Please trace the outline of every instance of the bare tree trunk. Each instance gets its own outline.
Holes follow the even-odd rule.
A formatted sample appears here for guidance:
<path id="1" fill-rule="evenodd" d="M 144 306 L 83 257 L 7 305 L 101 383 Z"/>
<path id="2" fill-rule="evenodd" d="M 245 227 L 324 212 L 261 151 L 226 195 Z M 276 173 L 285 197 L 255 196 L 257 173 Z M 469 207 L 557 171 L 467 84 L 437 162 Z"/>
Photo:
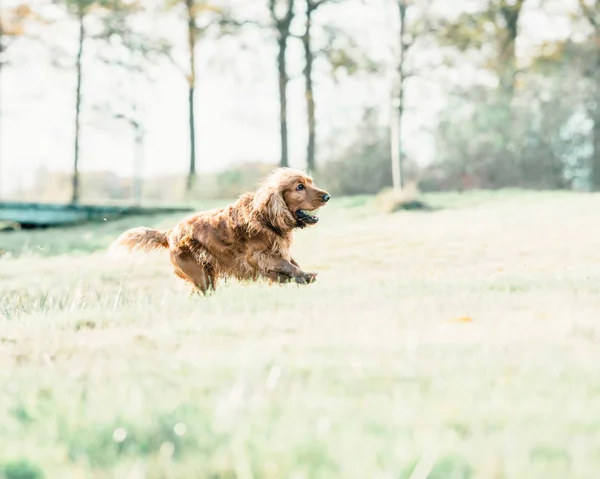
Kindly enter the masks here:
<path id="1" fill-rule="evenodd" d="M 592 191 L 600 191 L 600 83 L 598 83 L 600 80 L 600 50 L 596 54 L 596 70 L 593 74 L 596 76 L 595 91 L 595 101 L 590 102 L 593 106 L 590 110 L 589 115 L 593 122 L 592 131 L 592 152 L 590 164 L 590 178 L 589 180 Z M 596 39 L 595 45 L 600 45 L 600 28 L 597 28 Z"/>
<path id="2" fill-rule="evenodd" d="M 307 0 L 305 33 L 302 38 L 305 57 L 305 67 L 304 71 L 305 83 L 305 94 L 307 114 L 308 139 L 307 142 L 307 158 L 306 162 L 308 171 L 314 173 L 316 172 L 316 130 L 315 107 L 315 102 L 313 88 L 312 70 L 314 59 L 311 43 L 312 14 L 317 7 L 313 4 L 311 0 Z"/>
<path id="3" fill-rule="evenodd" d="M 490 171 L 497 178 L 490 178 L 490 182 L 502 184 L 512 182 L 520 183 L 525 174 L 526 163 L 520 155 L 516 153 L 513 125 L 514 112 L 513 106 L 516 88 L 517 74 L 516 42 L 519 34 L 519 19 L 525 0 L 502 0 L 499 9 L 502 22 L 499 23 L 501 29 L 498 33 L 499 43 L 498 71 L 499 89 L 502 95 L 501 113 L 505 116 L 498 132 L 504 137 L 500 152 L 504 158 L 502 170 Z"/>
<path id="4" fill-rule="evenodd" d="M 281 149 L 280 166 L 285 167 L 289 166 L 288 155 L 288 135 L 287 112 L 287 86 L 289 79 L 287 71 L 286 57 L 287 49 L 287 41 L 290 35 L 290 26 L 294 16 L 294 0 L 287 0 L 286 11 L 282 17 L 278 16 L 276 10 L 276 0 L 268 0 L 268 5 L 273 25 L 276 30 L 278 50 L 277 59 L 278 80 L 280 115 L 280 143 Z"/>
<path id="5" fill-rule="evenodd" d="M 592 132 L 592 151 L 590 165 L 590 184 L 592 191 L 600 191 L 600 97 L 595 107 L 589 114 L 593 121 Z"/>
<path id="6" fill-rule="evenodd" d="M 190 149 L 190 153 L 189 170 L 186 185 L 186 189 L 188 193 L 192 191 L 196 180 L 196 148 L 195 127 L 194 102 L 195 87 L 190 83 L 188 94 L 189 121 Z"/>
<path id="7" fill-rule="evenodd" d="M 289 79 L 287 73 L 286 59 L 287 43 L 287 34 L 281 38 L 278 39 L 278 55 L 277 59 L 278 71 L 279 100 L 280 110 L 280 144 L 281 148 L 280 165 L 281 167 L 285 167 L 289 166 L 288 155 L 288 136 L 287 113 L 287 86 Z"/>
<path id="8" fill-rule="evenodd" d="M 514 1 L 504 0 L 500 6 L 500 12 L 505 24 L 502 35 L 500 35 L 500 42 L 499 63 L 501 70 L 499 75 L 500 87 L 510 101 L 514 95 L 517 71 L 516 54 L 516 42 L 518 35 L 518 24 L 523 5 L 525 0 L 518 0 Z"/>
<path id="9" fill-rule="evenodd" d="M 76 61 L 77 87 L 76 85 L 75 119 L 74 159 L 72 181 L 72 196 L 71 203 L 78 204 L 80 197 L 79 159 L 80 149 L 80 114 L 82 95 L 82 60 L 85 35 L 84 22 L 84 9 L 82 3 L 78 2 L 78 9 L 79 31 L 78 49 Z"/>
<path id="10" fill-rule="evenodd" d="M 399 16 L 399 56 L 397 68 L 397 90 L 392 103 L 393 110 L 390 133 L 391 139 L 391 152 L 393 188 L 397 191 L 401 191 L 403 186 L 403 168 L 402 127 L 402 123 L 404 111 L 404 90 L 406 77 L 405 64 L 406 54 L 408 47 L 404 37 L 406 30 L 406 15 L 407 5 L 406 0 L 397 0 L 397 4 Z"/>
<path id="11" fill-rule="evenodd" d="M 195 120 L 195 115 L 194 110 L 195 102 L 194 98 L 195 94 L 196 79 L 195 64 L 195 53 L 197 28 L 194 7 L 195 0 L 186 0 L 186 6 L 188 25 L 188 38 L 189 60 L 188 94 L 189 130 L 190 152 L 189 168 L 186 185 L 186 192 L 189 194 L 193 189 L 196 179 L 196 143 Z"/>
<path id="12" fill-rule="evenodd" d="M 590 173 L 589 182 L 592 191 L 600 191 L 600 82 L 600 25 L 594 22 L 592 24 L 595 29 L 594 45 L 599 49 L 596 53 L 595 70 L 592 74 L 594 75 L 595 83 L 594 101 L 590 102 L 592 106 L 589 112 L 589 117 L 593 120 L 592 133 L 592 152 L 590 162 Z M 598 12 L 600 6 L 600 2 L 596 2 L 594 12 Z"/>
<path id="13" fill-rule="evenodd" d="M 591 99 L 592 106 L 589 110 L 588 115 L 593 122 L 592 133 L 592 152 L 589 164 L 590 169 L 589 180 L 589 184 L 592 191 L 600 191 L 600 85 L 599 81 L 600 71 L 600 26 L 598 14 L 600 13 L 600 1 L 596 0 L 591 6 L 583 0 L 579 0 L 579 5 L 583 14 L 586 16 L 595 33 L 594 38 L 594 44 L 597 48 L 596 54 L 595 69 L 591 74 L 591 78 L 595 83 L 596 88 Z"/>

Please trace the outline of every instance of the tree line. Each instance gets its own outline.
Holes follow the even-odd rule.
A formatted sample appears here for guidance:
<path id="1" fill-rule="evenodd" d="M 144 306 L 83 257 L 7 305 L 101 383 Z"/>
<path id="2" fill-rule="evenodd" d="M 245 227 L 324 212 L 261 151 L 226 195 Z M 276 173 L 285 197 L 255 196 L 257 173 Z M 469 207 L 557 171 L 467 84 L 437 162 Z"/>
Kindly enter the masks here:
<path id="1" fill-rule="evenodd" d="M 79 165 L 82 97 L 86 94 L 86 58 L 89 42 L 101 42 L 122 53 L 98 60 L 137 76 L 155 62 L 167 59 L 187 82 L 189 153 L 186 191 L 194 190 L 197 174 L 196 120 L 198 52 L 205 42 L 258 30 L 267 35 L 275 49 L 272 74 L 277 76 L 280 166 L 289 165 L 289 128 L 288 119 L 289 49 L 292 42 L 300 44 L 304 63 L 302 70 L 307 138 L 305 154 L 306 169 L 324 175 L 333 173 L 341 192 L 370 192 L 389 185 L 401 190 L 406 177 L 420 181 L 425 189 L 523 187 L 600 189 L 600 0 L 494 0 L 457 2 L 457 8 L 446 12 L 443 0 L 376 0 L 357 2 L 365 9 L 386 9 L 395 16 L 390 34 L 390 53 L 374 59 L 372 51 L 339 26 L 333 26 L 319 20 L 321 10 L 338 11 L 354 0 L 244 0 L 258 8 L 246 11 L 238 2 L 194 0 L 55 0 L 78 27 L 73 72 L 76 79 L 74 97 L 72 202 L 80 201 Z M 315 61 L 328 62 L 332 71 L 337 69 L 389 79 L 388 103 L 365 112 L 364 124 L 350 134 L 354 140 L 340 155 L 325 162 L 319 154 L 318 89 L 314 76 Z M 43 2 L 35 5 L 26 3 L 0 9 L 0 75 L 17 59 L 10 56 L 14 44 L 53 23 L 43 15 Z M 434 158 L 425 165 L 406 146 L 406 118 L 423 104 L 414 85 L 432 81 L 443 98 L 427 131 L 435 144 Z M 144 127 L 138 99 L 130 98 L 121 100 L 111 113 L 131 126 L 136 147 L 136 165 L 143 162 Z M 139 19 L 153 15 L 176 18 L 186 34 L 185 50 L 157 34 L 136 28 Z M 533 24 L 538 16 L 550 26 L 558 19 L 569 25 L 566 32 L 531 41 Z M 87 31 L 91 20 L 102 27 Z M 363 184 L 351 184 L 358 175 Z"/>

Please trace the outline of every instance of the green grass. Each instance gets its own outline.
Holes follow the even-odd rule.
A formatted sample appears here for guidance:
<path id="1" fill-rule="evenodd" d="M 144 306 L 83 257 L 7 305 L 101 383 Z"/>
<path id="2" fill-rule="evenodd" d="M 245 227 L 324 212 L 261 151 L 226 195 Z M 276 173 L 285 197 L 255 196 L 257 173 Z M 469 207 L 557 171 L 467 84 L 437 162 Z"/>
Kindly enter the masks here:
<path id="1" fill-rule="evenodd" d="M 358 478 L 455 478 L 596 479 L 600 470 L 600 322 L 600 260 L 598 216 L 600 195 L 505 192 L 426 196 L 428 203 L 448 208 L 430 213 L 379 214 L 370 198 L 339 198 L 321 212 L 321 224 L 297 234 L 293 254 L 306 270 L 320 272 L 317 283 L 305 287 L 228 283 L 210 298 L 189 298 L 187 288 L 172 275 L 166 257 L 161 253 L 128 259 L 108 257 L 104 249 L 124 228 L 140 225 L 170 227 L 177 217 L 137 218 L 60 230 L 18 231 L 0 235 L 0 304 L 0 477 L 11 478 Z"/>

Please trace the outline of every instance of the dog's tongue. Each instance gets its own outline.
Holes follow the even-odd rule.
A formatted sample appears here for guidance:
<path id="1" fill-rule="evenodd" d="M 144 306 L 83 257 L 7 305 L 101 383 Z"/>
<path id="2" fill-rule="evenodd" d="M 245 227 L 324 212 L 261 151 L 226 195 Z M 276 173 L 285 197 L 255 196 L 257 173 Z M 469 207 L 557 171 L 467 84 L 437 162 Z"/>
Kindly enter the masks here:
<path id="1" fill-rule="evenodd" d="M 319 217 L 311 215 L 305 211 L 300 209 L 297 213 L 298 218 L 306 222 L 313 223 L 315 223 L 319 221 Z"/>

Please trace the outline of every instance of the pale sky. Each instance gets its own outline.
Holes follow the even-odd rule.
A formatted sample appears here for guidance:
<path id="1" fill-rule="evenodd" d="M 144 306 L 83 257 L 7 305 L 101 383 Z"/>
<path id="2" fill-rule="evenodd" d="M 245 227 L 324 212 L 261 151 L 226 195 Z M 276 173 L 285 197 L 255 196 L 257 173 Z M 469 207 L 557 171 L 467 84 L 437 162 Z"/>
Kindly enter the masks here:
<path id="1" fill-rule="evenodd" d="M 240 162 L 257 161 L 276 163 L 279 157 L 278 111 L 274 45 L 266 33 L 254 32 L 245 37 L 246 49 L 242 49 L 239 41 L 233 38 L 202 42 L 198 49 L 198 81 L 196 111 L 199 171 L 214 171 Z M 24 41 L 15 44 L 10 56 L 12 63 L 2 71 L 1 84 L 0 186 L 4 192 L 29 184 L 34 170 L 42 166 L 54 170 L 69 171 L 73 162 L 74 69 L 57 70 L 51 66 L 47 45 L 62 45 L 66 52 L 60 62 L 73 65 L 77 29 L 56 6 L 51 12 L 56 24 L 46 28 L 44 42 Z M 81 171 L 110 170 L 122 176 L 131 176 L 133 160 L 133 135 L 128 125 L 94 110 L 99 106 L 117 102 L 133 90 L 143 102 L 147 135 L 144 175 L 186 174 L 188 161 L 187 88 L 181 73 L 165 62 L 151 71 L 152 85 L 130 75 L 121 77 L 123 84 L 118 86 L 120 76 L 95 60 L 95 46 L 89 42 L 84 67 L 82 128 Z M 327 143 L 321 147 L 321 161 L 349 143 L 365 106 L 380 106 L 386 114 L 392 78 L 384 73 L 368 80 L 363 76 L 343 79 L 336 85 L 322 70 L 316 79 L 320 142 Z M 317 23 L 337 22 L 373 55 L 382 58 L 390 54 L 394 40 L 396 11 L 391 0 L 348 0 L 343 4 L 318 12 Z M 408 152 L 425 162 L 431 159 L 435 150 L 427 128 L 435 119 L 436 112 L 443 107 L 439 74 L 426 74 L 410 83 L 404 136 Z M 293 166 L 304 167 L 306 138 L 302 72 L 303 58 L 298 41 L 290 46 L 289 70 L 293 77 L 288 89 L 289 103 L 290 157 Z M 540 14 L 535 0 L 531 0 L 521 27 L 525 33 L 519 51 L 525 52 L 530 44 L 569 34 L 569 23 L 561 13 Z M 185 28 L 178 18 L 163 16 L 153 27 L 177 41 L 184 41 Z M 237 9 L 262 5 L 261 0 L 230 0 Z M 438 0 L 439 8 L 456 13 L 457 2 Z M 459 81 L 469 72 L 457 70 L 451 80 Z M 5 7 L 18 2 L 4 0 Z M 569 1 L 559 4 L 561 11 Z M 418 63 L 428 64 L 426 57 Z"/>

